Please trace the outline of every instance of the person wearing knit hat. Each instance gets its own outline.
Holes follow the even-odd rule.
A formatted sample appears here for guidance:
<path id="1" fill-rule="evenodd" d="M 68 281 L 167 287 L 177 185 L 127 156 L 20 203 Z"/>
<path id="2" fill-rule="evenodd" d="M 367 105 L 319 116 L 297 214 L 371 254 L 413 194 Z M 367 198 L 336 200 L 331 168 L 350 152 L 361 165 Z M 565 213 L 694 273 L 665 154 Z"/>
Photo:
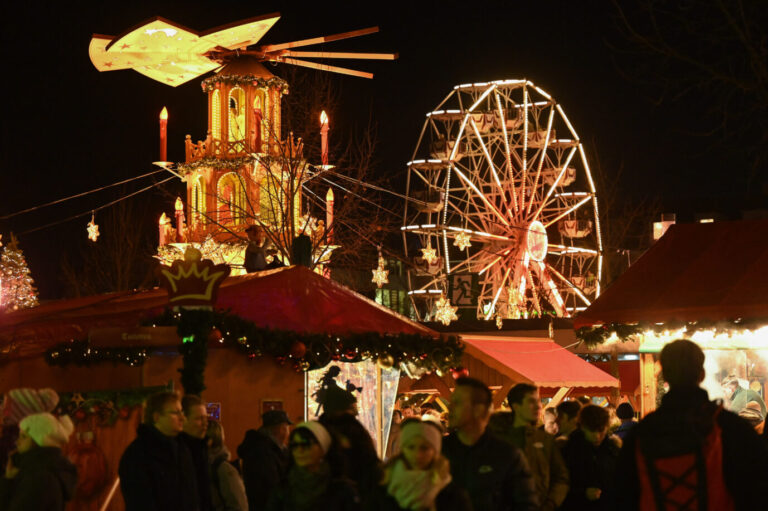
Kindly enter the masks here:
<path id="1" fill-rule="evenodd" d="M 74 429 L 71 421 L 66 415 L 59 419 L 48 413 L 39 413 L 29 415 L 20 421 L 16 453 L 11 458 L 7 465 L 4 478 L 0 478 L 0 509 L 27 509 L 64 510 L 66 503 L 73 495 L 77 480 L 76 468 L 63 454 L 61 449 L 67 442 Z"/>
<path id="2" fill-rule="evenodd" d="M 443 431 L 439 423 L 430 420 L 408 419 L 402 422 L 400 440 L 401 452 L 386 463 L 384 476 L 378 489 L 376 497 L 378 508 L 385 510 L 438 511 L 455 510 L 464 511 L 472 509 L 468 494 L 452 482 L 449 461 L 441 455 Z"/>
<path id="3" fill-rule="evenodd" d="M 342 474 L 341 467 L 337 462 L 338 453 L 332 435 L 319 421 L 309 421 L 298 424 L 291 434 L 289 446 L 291 453 L 291 466 L 283 483 L 271 494 L 267 508 L 271 511 L 297 511 L 327 509 L 347 511 L 357 511 L 362 509 L 358 494 L 353 483 Z"/>

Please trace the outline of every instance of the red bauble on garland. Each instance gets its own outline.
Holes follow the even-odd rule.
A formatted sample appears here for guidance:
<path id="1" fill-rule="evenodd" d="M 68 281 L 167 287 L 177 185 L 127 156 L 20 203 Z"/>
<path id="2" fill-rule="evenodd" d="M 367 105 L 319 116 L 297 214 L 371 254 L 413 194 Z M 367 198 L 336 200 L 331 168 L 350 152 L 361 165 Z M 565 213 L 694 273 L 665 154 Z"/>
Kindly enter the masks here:
<path id="1" fill-rule="evenodd" d="M 345 352 L 345 358 L 349 360 L 354 360 L 358 355 L 358 354 L 356 350 L 352 348 L 348 348 Z"/>
<path id="2" fill-rule="evenodd" d="M 118 414 L 121 419 L 128 419 L 130 415 L 132 409 L 128 406 L 124 406 L 119 410 Z"/>
<path id="3" fill-rule="evenodd" d="M 76 421 L 80 422 L 84 421 L 87 417 L 87 412 L 82 408 L 78 408 L 73 415 Z"/>
<path id="4" fill-rule="evenodd" d="M 291 346 L 290 353 L 293 358 L 300 359 L 304 357 L 306 353 L 307 349 L 306 345 L 300 341 L 294 341 Z"/>
<path id="5" fill-rule="evenodd" d="M 456 380 L 463 377 L 469 377 L 469 371 L 468 369 L 461 366 L 458 366 L 452 369 L 451 370 L 451 376 Z"/>
<path id="6" fill-rule="evenodd" d="M 210 341 L 217 342 L 221 342 L 223 338 L 223 334 L 222 333 L 218 328 L 215 327 L 211 329 L 208 339 Z"/>

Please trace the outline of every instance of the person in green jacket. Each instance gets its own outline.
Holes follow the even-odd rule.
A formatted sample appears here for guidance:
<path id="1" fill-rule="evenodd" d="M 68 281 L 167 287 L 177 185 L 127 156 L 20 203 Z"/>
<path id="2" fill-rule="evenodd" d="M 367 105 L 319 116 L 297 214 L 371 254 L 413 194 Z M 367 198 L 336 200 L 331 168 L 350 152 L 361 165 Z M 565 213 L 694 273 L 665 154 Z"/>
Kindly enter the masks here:
<path id="1" fill-rule="evenodd" d="M 569 490 L 569 474 L 554 437 L 537 427 L 541 408 L 539 391 L 536 386 L 525 383 L 519 383 L 512 388 L 507 395 L 507 400 L 513 412 L 496 412 L 491 418 L 489 428 L 496 436 L 522 450 L 527 458 L 541 505 L 542 511 L 552 511 L 562 504 Z"/>

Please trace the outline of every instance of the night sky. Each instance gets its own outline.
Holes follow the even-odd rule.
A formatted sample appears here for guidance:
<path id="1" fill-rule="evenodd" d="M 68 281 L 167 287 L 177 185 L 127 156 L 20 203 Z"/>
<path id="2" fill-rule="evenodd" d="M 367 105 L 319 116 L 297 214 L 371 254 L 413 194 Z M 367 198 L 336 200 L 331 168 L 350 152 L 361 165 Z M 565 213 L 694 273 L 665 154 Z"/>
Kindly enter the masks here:
<path id="1" fill-rule="evenodd" d="M 146 2 L 56 3 L 18 2 L 3 15 L 2 38 L 4 97 L 2 125 L 0 216 L 151 171 L 158 152 L 158 113 L 164 105 L 169 109 L 169 159 L 183 161 L 183 139 L 189 133 L 196 140 L 204 138 L 207 125 L 204 96 L 197 79 L 175 89 L 131 71 L 97 73 L 86 52 L 92 32 L 115 35 L 157 14 L 200 30 L 245 18 L 278 11 L 283 16 L 262 41 L 276 43 L 379 25 L 381 33 L 306 49 L 399 52 L 396 62 L 348 61 L 339 64 L 376 73 L 373 81 L 343 76 L 337 79 L 343 93 L 342 111 L 332 113 L 332 127 L 365 123 L 370 111 L 378 127 L 379 149 L 376 172 L 390 177 L 394 187 L 400 184 L 426 116 L 457 83 L 526 77 L 550 93 L 564 108 L 595 161 L 595 147 L 606 174 L 624 164 L 620 188 L 630 202 L 651 194 L 662 199 L 665 210 L 683 212 L 729 210 L 747 195 L 744 150 L 738 145 L 692 134 L 712 121 L 705 114 L 711 98 L 697 96 L 655 107 L 646 86 L 623 77 L 614 61 L 633 64 L 610 46 L 622 42 L 610 4 L 601 2 L 536 2 L 535 8 L 518 2 L 311 2 L 219 2 Z M 62 293 L 57 277 L 60 254 L 82 245 L 87 217 L 28 234 L 30 229 L 88 210 L 119 196 L 111 191 L 0 222 L 0 233 L 17 232 L 43 299 Z M 137 221 L 155 223 L 160 211 L 172 211 L 172 201 L 157 191 L 143 197 Z M 146 180 L 127 185 L 126 193 L 151 183 Z M 281 66 L 268 68 L 279 77 Z"/>

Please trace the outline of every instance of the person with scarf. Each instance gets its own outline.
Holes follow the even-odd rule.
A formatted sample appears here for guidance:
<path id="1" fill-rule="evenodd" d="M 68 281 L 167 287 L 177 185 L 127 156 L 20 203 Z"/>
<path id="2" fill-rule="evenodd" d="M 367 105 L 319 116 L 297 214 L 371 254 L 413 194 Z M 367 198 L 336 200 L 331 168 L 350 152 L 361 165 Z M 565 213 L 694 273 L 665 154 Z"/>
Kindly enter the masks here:
<path id="1" fill-rule="evenodd" d="M 401 424 L 400 440 L 401 450 L 384 466 L 384 475 L 378 490 L 376 511 L 468 511 L 472 509 L 468 494 L 452 481 L 449 462 L 441 453 L 443 431 L 440 425 L 430 420 L 408 419 Z"/>
<path id="2" fill-rule="evenodd" d="M 300 422 L 291 434 L 289 446 L 291 454 L 291 462 L 286 479 L 271 495 L 267 507 L 267 511 L 304 511 L 325 509 L 339 511 L 362 511 L 360 500 L 354 484 L 343 475 L 343 463 L 329 431 L 319 421 Z"/>
<path id="3" fill-rule="evenodd" d="M 224 431 L 220 422 L 211 419 L 208 423 L 206 436 L 208 444 L 208 457 L 211 479 L 211 493 L 213 509 L 217 511 L 248 511 L 249 507 L 244 483 L 237 469 L 230 462 L 231 455 L 224 442 Z"/>
<path id="4" fill-rule="evenodd" d="M 59 419 L 48 413 L 30 414 L 20 422 L 16 453 L 12 455 L 7 464 L 4 477 L 0 477 L 0 511 L 50 510 L 55 511 L 63 511 L 67 502 L 73 496 L 77 481 L 77 472 L 75 466 L 62 454 L 62 447 L 66 445 L 74 427 L 70 419 L 66 415 Z"/>

